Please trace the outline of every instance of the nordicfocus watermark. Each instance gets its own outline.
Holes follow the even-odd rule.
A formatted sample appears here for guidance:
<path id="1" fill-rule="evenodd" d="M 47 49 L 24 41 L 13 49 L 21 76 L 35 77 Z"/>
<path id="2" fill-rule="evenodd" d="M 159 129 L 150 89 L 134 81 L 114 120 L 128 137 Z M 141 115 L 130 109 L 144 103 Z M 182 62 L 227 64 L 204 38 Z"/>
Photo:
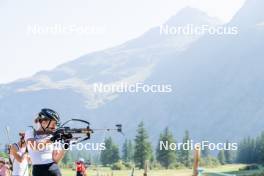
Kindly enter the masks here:
<path id="1" fill-rule="evenodd" d="M 73 35 L 101 35 L 106 33 L 106 26 L 95 26 L 76 24 L 67 24 L 69 25 L 63 24 L 55 24 L 47 25 L 33 24 L 27 26 L 27 34 L 30 35 Z"/>
<path id="2" fill-rule="evenodd" d="M 188 140 L 187 142 L 183 143 L 170 143 L 167 141 L 160 141 L 159 145 L 159 149 L 162 150 L 185 150 L 189 151 L 192 150 L 199 149 L 203 150 L 208 149 L 212 151 L 216 150 L 220 151 L 221 150 L 227 150 L 234 151 L 238 150 L 238 143 L 212 143 L 208 141 L 204 141 L 197 143 L 196 143 L 192 140 Z"/>
<path id="3" fill-rule="evenodd" d="M 167 84 L 148 84 L 140 83 L 130 84 L 124 83 L 112 84 L 94 83 L 93 86 L 93 91 L 99 93 L 137 93 L 141 92 L 146 93 L 169 93 L 173 91 L 172 86 L 173 85 Z"/>
<path id="4" fill-rule="evenodd" d="M 213 35 L 237 35 L 239 32 L 239 28 L 235 26 L 219 26 L 201 25 L 197 25 L 189 24 L 181 26 L 173 26 L 166 24 L 164 25 L 160 25 L 160 35 L 188 35 L 192 36 L 197 35 L 206 35 L 204 34 Z"/>
<path id="5" fill-rule="evenodd" d="M 39 143 L 28 143 L 27 146 L 29 148 L 35 149 L 40 151 L 51 150 L 49 149 L 58 150 L 74 150 L 72 149 L 79 150 L 96 151 L 101 151 L 106 149 L 105 143 L 75 143 L 72 141 L 69 143 L 62 143 L 58 141 L 58 142 L 47 144 L 41 142 Z"/>

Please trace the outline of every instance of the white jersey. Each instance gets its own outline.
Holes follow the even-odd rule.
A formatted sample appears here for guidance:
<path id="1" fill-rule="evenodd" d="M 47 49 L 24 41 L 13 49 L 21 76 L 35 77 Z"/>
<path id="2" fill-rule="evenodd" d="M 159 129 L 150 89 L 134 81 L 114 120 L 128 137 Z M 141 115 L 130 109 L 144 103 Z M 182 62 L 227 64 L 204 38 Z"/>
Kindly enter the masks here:
<path id="1" fill-rule="evenodd" d="M 53 148 L 54 147 L 50 144 L 45 146 L 44 145 L 40 145 L 38 146 L 40 150 L 33 150 L 28 144 L 28 149 L 29 155 L 31 159 L 32 163 L 32 165 L 40 165 L 52 163 L 54 162 L 52 158 Z M 51 135 L 38 135 L 34 134 L 34 129 L 27 131 L 25 135 L 25 139 L 26 141 L 32 139 L 36 141 L 37 143 L 41 143 L 43 141 L 51 138 Z"/>
<path id="2" fill-rule="evenodd" d="M 13 164 L 13 168 L 12 175 L 15 176 L 29 176 L 28 165 L 28 160 L 26 159 L 22 160 L 22 162 L 20 163 L 15 159 L 13 155 L 10 155 L 10 158 Z M 20 157 L 21 156 L 26 153 L 26 147 L 20 148 L 19 145 L 15 144 L 13 145 L 15 145 L 17 149 L 17 153 Z"/>

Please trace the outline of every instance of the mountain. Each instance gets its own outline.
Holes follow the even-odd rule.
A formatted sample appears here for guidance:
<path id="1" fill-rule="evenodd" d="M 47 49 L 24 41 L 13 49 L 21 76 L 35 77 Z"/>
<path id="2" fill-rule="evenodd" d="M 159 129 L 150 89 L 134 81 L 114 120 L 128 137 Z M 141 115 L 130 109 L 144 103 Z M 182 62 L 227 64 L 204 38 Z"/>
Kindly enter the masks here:
<path id="1" fill-rule="evenodd" d="M 254 136 L 263 130 L 262 125 L 264 121 L 262 117 L 264 110 L 263 104 L 264 98 L 262 90 L 264 86 L 263 81 L 263 67 L 264 63 L 263 59 L 264 53 L 263 49 L 264 30 L 263 26 L 259 25 L 263 19 L 264 15 L 262 8 L 263 1 L 248 0 L 227 26 L 237 26 L 239 30 L 238 35 L 205 36 L 189 48 L 187 52 L 183 52 L 178 57 L 182 59 L 175 59 L 175 55 L 168 56 L 169 59 L 161 64 L 159 66 L 152 75 L 157 80 L 168 82 L 172 82 L 174 87 L 176 87 L 176 93 L 167 97 L 166 101 L 162 102 L 161 105 L 167 102 L 171 103 L 166 108 L 171 110 L 171 120 L 167 124 L 173 124 L 174 128 L 181 131 L 187 126 L 199 139 L 205 138 L 215 141 L 223 141 L 224 139 L 237 140 L 245 136 Z M 167 72 L 162 72 L 165 68 Z"/>
<path id="2" fill-rule="evenodd" d="M 201 36 L 168 35 L 160 34 L 160 27 L 156 27 L 151 29 L 137 39 L 132 40 L 127 42 L 122 45 L 106 50 L 85 55 L 71 62 L 66 63 L 57 67 L 53 70 L 49 71 L 42 71 L 30 78 L 21 80 L 7 85 L 3 85 L 0 89 L 0 95 L 4 97 L 14 91 L 19 93 L 34 92 L 45 90 L 54 90 L 69 89 L 83 96 L 87 102 L 86 104 L 87 108 L 96 108 L 105 103 L 108 99 L 111 101 L 114 95 L 99 94 L 94 94 L 92 88 L 92 83 L 99 82 L 105 83 L 126 82 L 132 83 L 136 82 L 143 81 L 150 75 L 153 68 L 155 66 L 162 56 L 171 52 L 178 53 L 187 49 L 189 45 L 200 38 Z M 185 22 L 197 25 L 204 24 L 213 26 L 219 23 L 218 19 L 210 18 L 200 11 L 192 8 L 185 8 L 163 25 L 179 26 L 184 24 L 184 19 L 190 19 Z"/>
<path id="3" fill-rule="evenodd" d="M 263 85 L 263 63 L 262 59 L 264 54 L 262 49 L 264 33 L 263 29 L 258 25 L 254 26 L 240 19 L 245 15 L 249 18 L 257 19 L 248 6 L 248 1 L 241 10 L 228 25 L 242 24 L 238 27 L 242 29 L 238 35 L 166 35 L 160 34 L 160 26 L 151 29 L 138 38 L 127 42 L 119 46 L 102 51 L 91 53 L 57 67 L 53 70 L 40 72 L 30 78 L 22 79 L 0 87 L 0 115 L 5 120 L 0 124 L 1 130 L 7 124 L 17 131 L 32 123 L 35 114 L 41 107 L 49 107 L 61 112 L 63 118 L 67 119 L 75 117 L 83 118 L 90 121 L 93 125 L 107 127 L 117 123 L 124 124 L 126 137 L 133 137 L 137 124 L 143 119 L 152 139 L 155 144 L 159 133 L 165 126 L 169 126 L 177 137 L 181 137 L 185 129 L 189 129 L 194 139 L 206 139 L 219 142 L 228 139 L 236 140 L 247 135 L 255 135 L 261 131 L 263 121 L 261 117 L 263 110 L 262 105 L 264 100 L 262 91 Z M 172 93 L 99 93 L 93 91 L 93 84 L 98 82 L 109 85 L 125 82 L 131 84 L 142 82 L 146 84 L 171 84 L 173 89 Z M 180 26 L 189 24 L 214 26 L 220 24 L 218 20 L 208 17 L 204 13 L 192 8 L 186 8 L 168 20 L 163 26 Z M 262 9 L 259 5 L 253 3 L 256 9 Z"/>
<path id="4" fill-rule="evenodd" d="M 264 6 L 264 2 L 260 0 L 247 0 L 244 5 L 240 10 L 234 17 L 231 22 L 233 24 L 237 25 L 241 27 L 245 26 L 246 27 L 251 27 L 249 26 L 255 27 L 253 26 L 259 25 L 264 23 L 263 9 L 260 7 L 263 7 Z"/>

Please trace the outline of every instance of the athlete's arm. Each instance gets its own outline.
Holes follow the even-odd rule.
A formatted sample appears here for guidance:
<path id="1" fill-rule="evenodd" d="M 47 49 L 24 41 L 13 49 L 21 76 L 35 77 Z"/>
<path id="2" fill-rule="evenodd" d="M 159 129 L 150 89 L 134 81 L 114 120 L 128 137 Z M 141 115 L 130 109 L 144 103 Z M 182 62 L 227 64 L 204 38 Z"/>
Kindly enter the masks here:
<path id="1" fill-rule="evenodd" d="M 54 150 L 52 154 L 52 158 L 55 163 L 57 163 L 64 157 L 65 151 L 63 150 Z"/>
<path id="2" fill-rule="evenodd" d="M 21 157 L 17 152 L 18 152 L 17 148 L 13 145 L 11 145 L 10 150 L 10 154 L 14 156 L 15 160 L 19 162 L 20 163 L 27 157 L 24 153 Z"/>

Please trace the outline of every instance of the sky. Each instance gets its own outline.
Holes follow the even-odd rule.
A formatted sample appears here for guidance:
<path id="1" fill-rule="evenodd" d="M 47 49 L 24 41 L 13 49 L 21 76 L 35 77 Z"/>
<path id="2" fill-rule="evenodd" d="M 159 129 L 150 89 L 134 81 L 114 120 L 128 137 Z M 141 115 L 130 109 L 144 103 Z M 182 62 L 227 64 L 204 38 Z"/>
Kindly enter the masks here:
<path id="1" fill-rule="evenodd" d="M 116 46 L 141 35 L 152 27 L 157 26 L 163 23 L 170 17 L 174 15 L 181 9 L 187 6 L 197 8 L 206 12 L 209 16 L 216 17 L 227 23 L 241 7 L 246 0 L 143 0 L 38 0 L 0 0 L 0 19 L 1 23 L 0 32 L 0 84 L 8 83 L 21 78 L 29 77 L 41 70 L 49 70 L 54 68 L 58 65 L 75 59 L 85 54 Z"/>

